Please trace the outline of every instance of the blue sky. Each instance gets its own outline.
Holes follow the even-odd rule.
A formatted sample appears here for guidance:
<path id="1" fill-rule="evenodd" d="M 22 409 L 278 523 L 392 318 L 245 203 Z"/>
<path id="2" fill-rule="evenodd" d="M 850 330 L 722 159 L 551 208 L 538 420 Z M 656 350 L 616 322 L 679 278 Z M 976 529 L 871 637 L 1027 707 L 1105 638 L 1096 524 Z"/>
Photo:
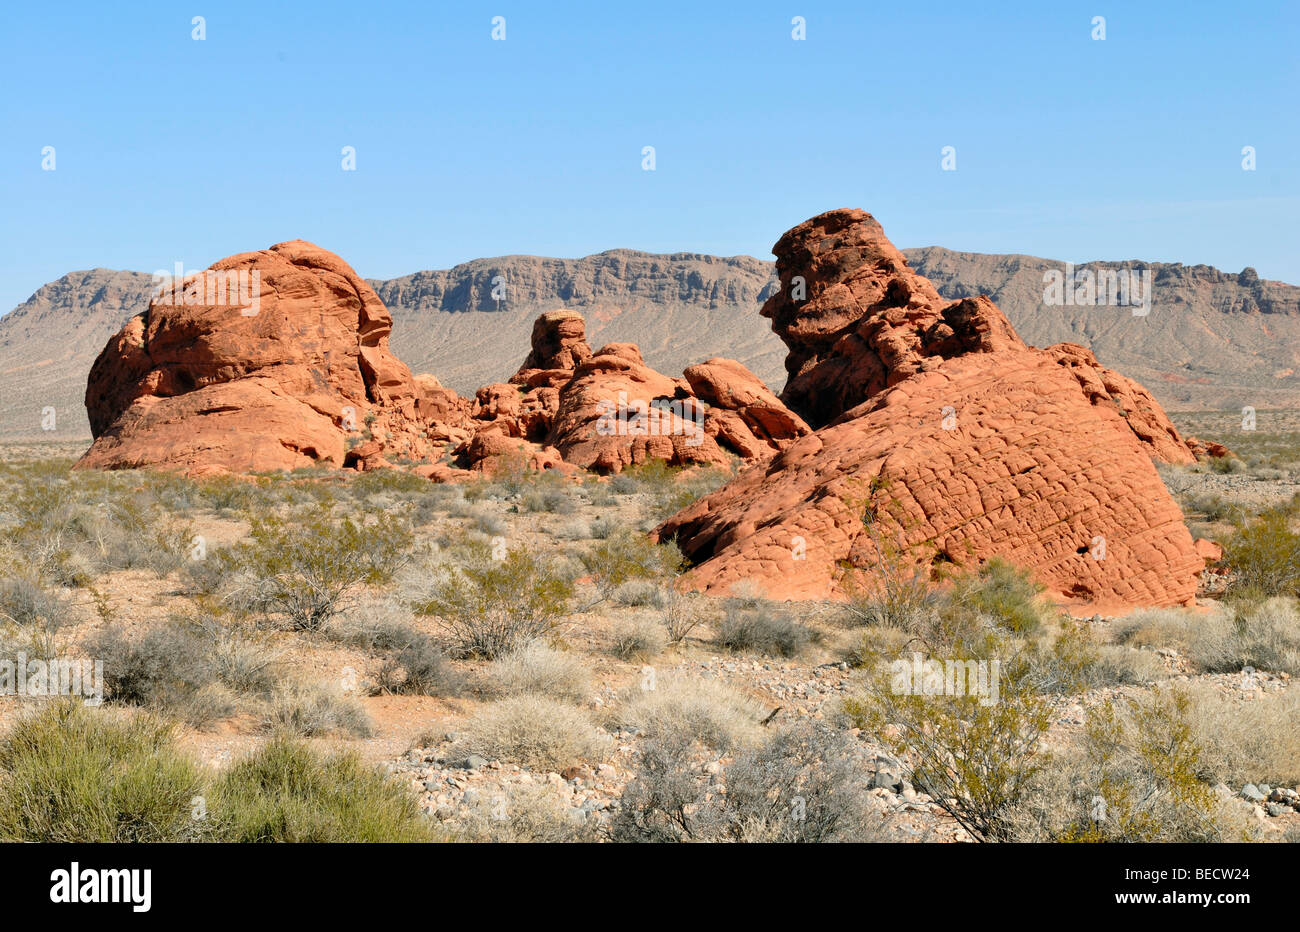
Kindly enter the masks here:
<path id="1" fill-rule="evenodd" d="M 222 3 L 9 4 L 0 31 L 3 141 L 0 145 L 0 311 L 8 311 L 43 283 L 77 268 L 202 268 L 224 256 L 301 236 L 340 254 L 364 276 L 382 278 L 511 252 L 574 257 L 615 247 L 761 256 L 788 227 L 831 207 L 854 206 L 873 211 L 897 245 L 1032 254 L 1073 261 L 1128 258 L 1210 264 L 1298 283 L 1300 4 L 1090 3 L 906 4 L 804 2 L 692 3 Z M 940 170 L 944 146 L 955 146 L 957 171 Z M 506 17 L 506 41 L 491 39 L 493 16 Z M 642 171 L 642 146 L 656 149 L 656 171 Z M 1243 172 L 1241 149 L 1255 146 L 1257 169 Z M 356 149 L 356 171 L 341 170 L 343 146 Z M 792 40 L 792 17 L 805 17 L 807 39 Z M 1092 18 L 1106 17 L 1106 40 L 1092 40 Z M 55 171 L 41 171 L 44 146 L 55 147 Z M 194 15 L 206 18 L 205 40 L 191 38 Z"/>

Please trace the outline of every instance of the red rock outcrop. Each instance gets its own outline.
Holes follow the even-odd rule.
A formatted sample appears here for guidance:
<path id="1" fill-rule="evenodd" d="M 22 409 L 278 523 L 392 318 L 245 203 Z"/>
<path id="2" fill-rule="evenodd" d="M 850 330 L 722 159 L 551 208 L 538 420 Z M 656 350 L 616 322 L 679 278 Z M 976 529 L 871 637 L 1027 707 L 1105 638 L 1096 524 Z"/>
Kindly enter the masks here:
<path id="1" fill-rule="evenodd" d="M 428 459 L 441 454 L 440 442 L 468 437 L 468 405 L 430 379 L 418 379 L 387 349 L 392 317 L 370 287 L 338 256 L 300 240 L 226 258 L 181 283 L 175 294 L 166 288 L 110 341 L 92 367 L 85 399 L 95 441 L 78 466 L 103 468 L 162 467 L 195 473 L 292 469 L 322 462 L 363 467 L 386 464 L 392 458 Z"/>
<path id="2" fill-rule="evenodd" d="M 472 414 L 481 432 L 527 441 L 554 452 L 567 464 L 607 474 L 657 458 L 676 466 L 730 464 L 732 453 L 747 461 L 765 460 L 811 429 L 743 366 L 731 360 L 713 359 L 687 370 L 685 379 L 672 379 L 646 365 L 636 345 L 616 342 L 593 352 L 586 342 L 583 316 L 569 310 L 540 314 L 533 327 L 531 352 L 511 381 L 479 389 Z M 503 441 L 479 442 L 477 436 L 457 449 L 459 465 L 478 469 L 485 456 L 505 456 Z M 511 455 L 523 455 L 524 448 L 514 444 Z M 548 452 L 541 461 L 552 462 Z"/>
<path id="3" fill-rule="evenodd" d="M 781 399 L 821 428 L 665 522 L 656 532 L 660 539 L 674 538 L 696 565 L 686 583 L 720 595 L 741 579 L 755 583 L 774 599 L 843 597 L 846 573 L 865 586 L 883 558 L 943 569 L 973 567 L 996 554 L 1028 569 L 1060 597 L 1114 606 L 1186 604 L 1193 600 L 1203 560 L 1151 460 L 1191 462 L 1191 452 L 1146 390 L 1102 366 L 1082 347 L 1064 344 L 1040 351 L 1026 346 L 987 297 L 947 302 L 909 268 L 868 213 L 841 209 L 815 218 L 791 230 L 774 246 L 782 288 L 762 309 L 791 349 L 786 365 L 792 377 Z"/>

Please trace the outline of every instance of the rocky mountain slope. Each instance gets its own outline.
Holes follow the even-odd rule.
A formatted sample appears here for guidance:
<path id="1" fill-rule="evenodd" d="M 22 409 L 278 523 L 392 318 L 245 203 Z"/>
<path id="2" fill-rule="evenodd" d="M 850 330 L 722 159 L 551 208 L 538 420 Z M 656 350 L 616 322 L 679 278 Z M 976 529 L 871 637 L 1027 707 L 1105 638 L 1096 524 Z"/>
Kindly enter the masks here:
<path id="1" fill-rule="evenodd" d="M 474 260 L 449 270 L 420 272 L 390 281 L 369 281 L 394 315 L 392 349 L 415 372 L 433 372 L 443 384 L 463 393 L 507 377 L 523 360 L 536 313 L 567 306 L 585 315 L 591 343 L 637 342 L 650 366 L 671 373 L 716 355 L 737 359 L 776 390 L 785 382 L 784 347 L 756 312 L 776 283 L 772 263 L 745 256 L 725 258 L 689 253 L 658 255 L 618 249 L 574 260 L 519 256 Z M 1300 287 L 1260 279 L 1249 269 L 1234 275 L 1206 266 L 1152 264 L 1154 297 L 1150 314 L 1136 317 L 1125 307 L 1044 306 L 1043 273 L 1064 264 L 1030 256 L 973 254 L 929 247 L 903 251 L 918 273 L 930 279 L 944 298 L 989 294 L 1028 343 L 1041 346 L 1068 340 L 1090 347 L 1103 363 L 1133 374 L 1170 409 L 1293 406 L 1300 402 Z M 83 401 L 87 375 L 97 353 L 126 320 L 146 307 L 153 282 L 147 274 L 98 269 L 72 273 L 48 284 L 0 321 L 0 439 L 50 437 L 42 428 L 42 411 L 55 408 L 56 437 L 90 437 Z M 1133 263 L 1096 263 L 1080 269 L 1119 268 Z"/>

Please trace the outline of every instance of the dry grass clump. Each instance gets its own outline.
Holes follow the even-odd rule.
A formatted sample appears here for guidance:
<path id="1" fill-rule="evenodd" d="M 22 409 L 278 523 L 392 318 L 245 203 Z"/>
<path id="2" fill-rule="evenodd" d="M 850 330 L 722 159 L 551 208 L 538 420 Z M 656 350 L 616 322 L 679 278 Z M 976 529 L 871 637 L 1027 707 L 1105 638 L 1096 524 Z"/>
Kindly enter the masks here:
<path id="1" fill-rule="evenodd" d="M 314 683 L 290 682 L 281 686 L 273 693 L 264 717 L 265 727 L 303 737 L 339 735 L 361 738 L 371 737 L 374 729 L 364 709 L 357 700 Z"/>
<path id="2" fill-rule="evenodd" d="M 477 794 L 457 819 L 455 833 L 456 841 L 498 843 L 582 843 L 596 841 L 595 821 L 580 810 L 565 803 L 551 786 L 521 785 L 507 788 L 494 795 Z"/>
<path id="3" fill-rule="evenodd" d="M 1267 693 L 1252 700 L 1228 696 L 1208 686 L 1190 689 L 1189 718 L 1192 730 L 1201 749 L 1205 778 L 1211 782 L 1224 782 L 1236 790 L 1248 782 L 1293 786 L 1300 784 L 1300 689 L 1294 686 L 1285 690 Z"/>
<path id="4" fill-rule="evenodd" d="M 718 751 L 726 751 L 752 743 L 762 731 L 760 723 L 770 711 L 756 701 L 716 680 L 679 677 L 658 677 L 651 672 L 643 674 L 641 688 L 632 691 L 613 714 L 613 723 L 625 727 L 633 727 L 650 739 L 681 737 L 688 741 L 697 740 Z"/>
<path id="5" fill-rule="evenodd" d="M 668 644 L 668 634 L 664 626 L 652 619 L 639 618 L 621 626 L 615 636 L 613 653 L 621 659 L 631 661 L 647 661 L 662 653 Z"/>
<path id="6" fill-rule="evenodd" d="M 610 739 L 596 728 L 584 712 L 562 702 L 536 694 L 526 694 L 504 699 L 485 706 L 463 723 L 452 753 L 464 756 L 474 755 L 515 764 L 537 771 L 560 771 L 571 765 L 602 760 L 609 751 Z"/>
<path id="7" fill-rule="evenodd" d="M 533 694 L 572 703 L 582 703 L 591 695 L 591 676 L 580 659 L 537 640 L 526 644 L 500 656 L 487 667 L 485 674 L 490 689 L 502 695 Z"/>
<path id="8" fill-rule="evenodd" d="M 1257 604 L 1220 605 L 1207 615 L 1172 609 L 1154 609 L 1135 612 L 1115 625 L 1115 639 L 1123 644 L 1174 649 L 1192 661 L 1200 671 L 1212 673 L 1233 672 L 1248 667 L 1300 675 L 1300 612 L 1294 598 L 1274 597 Z"/>
<path id="9" fill-rule="evenodd" d="M 732 651 L 749 651 L 788 658 L 796 656 L 817 639 L 815 631 L 791 619 L 785 610 L 767 601 L 751 605 L 742 600 L 733 600 L 718 627 L 717 644 Z"/>

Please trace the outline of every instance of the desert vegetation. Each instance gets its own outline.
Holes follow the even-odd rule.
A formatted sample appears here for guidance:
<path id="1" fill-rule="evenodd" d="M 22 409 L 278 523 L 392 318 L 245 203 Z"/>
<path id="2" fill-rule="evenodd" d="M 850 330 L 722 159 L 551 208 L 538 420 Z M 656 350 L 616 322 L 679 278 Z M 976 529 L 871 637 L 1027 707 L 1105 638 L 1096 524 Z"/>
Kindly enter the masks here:
<path id="1" fill-rule="evenodd" d="M 165 473 L 69 472 L 66 459 L 0 463 L 0 647 L 6 657 L 100 661 L 103 700 L 0 697 L 0 837 L 13 840 L 685 842 L 1277 840 L 1300 819 L 1295 722 L 1300 661 L 1300 603 L 1295 582 L 1296 498 L 1221 508 L 1224 587 L 1200 609 L 1145 609 L 1119 617 L 1069 618 L 1026 573 L 1005 561 L 919 572 L 902 548 L 881 547 L 878 563 L 854 575 L 847 602 L 773 602 L 751 584 L 716 597 L 681 591 L 673 584 L 689 564 L 672 540 L 656 545 L 645 533 L 667 512 L 716 487 L 718 471 L 646 467 L 579 481 L 524 470 L 447 486 L 386 469 L 350 475 L 323 470 L 192 480 Z M 949 661 L 961 663 L 966 692 L 948 690 Z M 939 689 L 922 688 L 928 663 L 940 665 Z M 923 671 L 914 688 L 898 688 L 902 668 Z"/>

